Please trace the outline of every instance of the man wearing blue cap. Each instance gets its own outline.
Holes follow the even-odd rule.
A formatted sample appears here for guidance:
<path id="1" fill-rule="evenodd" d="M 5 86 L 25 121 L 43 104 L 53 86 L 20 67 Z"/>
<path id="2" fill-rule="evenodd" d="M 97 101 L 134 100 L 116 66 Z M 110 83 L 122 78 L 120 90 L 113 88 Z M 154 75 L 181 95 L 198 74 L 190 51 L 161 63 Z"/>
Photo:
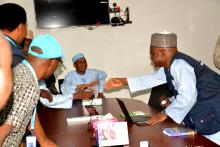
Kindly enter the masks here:
<path id="1" fill-rule="evenodd" d="M 94 96 L 96 96 L 100 98 L 104 98 L 103 91 L 104 93 L 104 85 L 107 75 L 105 72 L 95 69 L 87 69 L 87 62 L 84 55 L 81 53 L 79 53 L 72 57 L 73 65 L 76 69 L 75 71 L 71 71 L 66 75 L 63 83 L 61 86 L 61 90 L 63 94 L 74 94 L 74 99 L 89 99 L 93 97 Z"/>
<path id="2" fill-rule="evenodd" d="M 13 95 L 12 93 L 13 99 L 13 103 L 11 107 L 10 111 L 5 119 L 0 127 L 0 146 L 14 146 L 18 147 L 20 144 L 23 136 L 31 119 L 31 130 L 34 130 L 35 134 L 38 139 L 38 141 L 42 146 L 46 146 L 55 147 L 56 145 L 50 139 L 46 137 L 44 133 L 40 132 L 42 129 L 37 116 L 36 117 L 36 124 L 35 121 L 35 117 L 32 116 L 34 110 L 37 104 L 40 97 L 40 90 L 38 86 L 38 80 L 42 80 L 48 78 L 56 69 L 62 57 L 63 57 L 62 48 L 56 40 L 56 39 L 49 35 L 40 35 L 33 39 L 29 49 L 29 53 L 26 60 L 24 60 L 13 69 L 14 78 Z M 43 136 L 38 136 L 41 135 L 43 134 Z"/>
<path id="3" fill-rule="evenodd" d="M 142 90 L 148 89 L 162 84 L 167 83 L 169 91 L 173 95 L 169 99 L 170 103 L 165 109 L 157 114 L 152 116 L 148 121 L 148 125 L 153 125 L 163 121 L 169 117 L 179 124 L 182 123 L 187 127 L 194 129 L 208 138 L 219 145 L 220 145 L 220 79 L 220 75 L 215 72 L 208 67 L 202 62 L 196 60 L 189 56 L 177 51 L 177 38 L 176 34 L 164 31 L 160 33 L 154 33 L 151 37 L 151 42 L 150 51 L 151 59 L 155 67 L 159 68 L 158 70 L 152 73 L 137 77 L 119 78 L 112 78 L 106 83 L 105 88 L 108 89 L 115 87 L 119 87 L 123 85 L 128 85 L 131 93 Z"/>

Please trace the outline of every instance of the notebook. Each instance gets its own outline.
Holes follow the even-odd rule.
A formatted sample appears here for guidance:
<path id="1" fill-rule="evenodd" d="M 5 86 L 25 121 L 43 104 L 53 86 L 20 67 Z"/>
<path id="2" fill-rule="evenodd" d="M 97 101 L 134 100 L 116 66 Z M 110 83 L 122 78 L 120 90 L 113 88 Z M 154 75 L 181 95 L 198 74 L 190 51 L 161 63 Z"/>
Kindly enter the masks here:
<path id="1" fill-rule="evenodd" d="M 130 117 L 132 116 L 130 116 L 128 111 L 123 101 L 117 98 L 116 99 L 121 109 L 125 116 L 127 121 L 131 123 L 142 124 L 146 124 L 148 119 L 150 118 L 144 115 L 139 115 Z"/>
<path id="2" fill-rule="evenodd" d="M 165 128 L 163 129 L 163 133 L 169 136 L 181 136 L 188 135 L 192 135 L 196 134 L 196 131 L 193 130 L 189 128 L 184 128 L 174 127 L 172 128 Z"/>

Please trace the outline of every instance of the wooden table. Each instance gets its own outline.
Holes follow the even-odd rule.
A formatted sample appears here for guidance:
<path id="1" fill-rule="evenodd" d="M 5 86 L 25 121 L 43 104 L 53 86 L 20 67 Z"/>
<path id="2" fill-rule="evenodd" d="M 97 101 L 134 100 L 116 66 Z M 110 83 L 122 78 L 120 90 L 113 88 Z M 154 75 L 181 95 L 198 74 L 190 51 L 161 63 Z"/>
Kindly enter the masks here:
<path id="1" fill-rule="evenodd" d="M 66 119 L 69 118 L 84 116 L 88 116 L 88 112 L 86 108 L 82 106 L 82 101 L 78 100 L 73 102 L 73 108 L 68 110 L 58 109 L 52 109 L 41 106 L 39 107 L 38 111 L 41 123 L 46 133 L 50 138 L 54 140 L 62 147 L 90 147 L 94 144 L 94 140 L 91 138 L 91 134 L 88 130 L 88 121 L 82 121 L 79 123 L 70 123 L 68 124 Z M 174 122 L 170 119 L 160 123 L 153 126 L 139 126 L 135 124 L 128 124 L 129 142 L 129 147 L 139 147 L 141 141 L 148 141 L 150 147 L 191 147 L 195 146 L 212 147 L 219 146 L 214 143 L 210 141 L 198 133 L 196 135 L 192 136 L 170 137 L 162 133 L 163 128 L 170 127 L 181 126 Z M 103 101 L 103 105 L 95 108 L 98 113 L 102 115 L 109 113 L 116 117 L 120 120 L 123 121 L 123 120 L 119 115 L 122 111 L 115 98 L 104 98 Z M 157 113 L 157 110 L 147 105 L 141 101 L 132 99 L 122 99 L 126 106 L 129 111 L 139 111 L 139 110 L 153 114 Z"/>

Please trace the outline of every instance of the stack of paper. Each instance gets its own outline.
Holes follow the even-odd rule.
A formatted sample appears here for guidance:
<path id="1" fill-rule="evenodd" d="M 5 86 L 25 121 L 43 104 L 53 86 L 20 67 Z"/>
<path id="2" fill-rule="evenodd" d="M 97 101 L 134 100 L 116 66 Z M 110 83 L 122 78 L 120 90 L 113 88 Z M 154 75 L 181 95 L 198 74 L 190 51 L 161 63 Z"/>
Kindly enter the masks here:
<path id="1" fill-rule="evenodd" d="M 98 146 L 100 147 L 107 146 L 124 145 L 129 144 L 128 131 L 127 126 L 127 122 L 103 122 L 98 124 L 98 130 L 97 134 L 98 140 Z"/>
<path id="2" fill-rule="evenodd" d="M 82 103 L 83 106 L 98 106 L 102 105 L 102 99 L 98 98 L 97 99 L 87 100 L 83 100 Z"/>

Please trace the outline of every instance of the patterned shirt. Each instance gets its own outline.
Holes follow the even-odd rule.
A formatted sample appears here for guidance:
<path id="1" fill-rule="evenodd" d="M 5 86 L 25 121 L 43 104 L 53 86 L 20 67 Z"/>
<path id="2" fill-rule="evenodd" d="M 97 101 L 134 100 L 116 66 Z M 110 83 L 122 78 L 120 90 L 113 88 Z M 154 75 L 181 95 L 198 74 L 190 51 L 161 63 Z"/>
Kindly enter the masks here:
<path id="1" fill-rule="evenodd" d="M 13 129 L 4 141 L 3 146 L 4 147 L 19 147 L 20 143 L 32 116 L 33 111 L 36 106 L 40 96 L 40 91 L 38 87 L 38 84 L 35 79 L 29 68 L 22 64 L 18 64 L 13 70 L 14 79 L 13 80 L 13 102 L 12 107 L 5 122 L 5 124 L 12 125 Z"/>

